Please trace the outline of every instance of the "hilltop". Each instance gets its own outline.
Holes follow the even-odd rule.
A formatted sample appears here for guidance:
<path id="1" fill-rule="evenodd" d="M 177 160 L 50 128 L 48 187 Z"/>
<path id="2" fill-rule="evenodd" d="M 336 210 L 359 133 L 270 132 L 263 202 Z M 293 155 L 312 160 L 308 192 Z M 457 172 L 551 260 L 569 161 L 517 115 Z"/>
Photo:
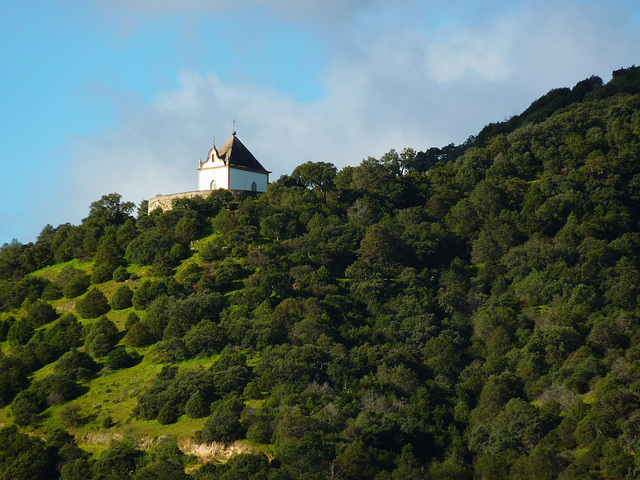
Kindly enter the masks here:
<path id="1" fill-rule="evenodd" d="M 147 212 L 146 202 L 137 209 L 113 192 L 94 202 L 81 225 L 46 226 L 34 244 L 7 244 L 0 249 L 0 440 L 0 477 L 12 478 L 341 479 L 541 479 L 636 478 L 640 473 L 638 450 L 640 399 L 640 67 L 617 70 L 609 82 L 593 77 L 542 96 L 520 115 L 488 126 L 462 144 L 416 152 L 408 147 L 339 170 L 329 162 L 306 162 L 256 196 L 217 190 L 206 198 L 176 199 L 172 210 Z"/>

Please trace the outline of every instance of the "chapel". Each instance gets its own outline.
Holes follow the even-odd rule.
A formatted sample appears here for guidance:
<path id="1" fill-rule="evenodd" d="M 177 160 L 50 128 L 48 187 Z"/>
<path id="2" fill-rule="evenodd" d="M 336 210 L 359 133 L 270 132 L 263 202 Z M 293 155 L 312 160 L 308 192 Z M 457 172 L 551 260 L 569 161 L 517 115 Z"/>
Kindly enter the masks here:
<path id="1" fill-rule="evenodd" d="M 213 140 L 213 145 L 209 152 L 205 161 L 200 160 L 198 171 L 198 191 L 209 191 L 221 188 L 223 189 L 258 192 L 266 192 L 270 171 L 266 170 L 254 156 L 237 137 L 235 130 L 229 139 L 218 149 L 215 145 L 215 136 Z"/>
<path id="2" fill-rule="evenodd" d="M 207 196 L 215 189 L 225 189 L 240 192 L 266 192 L 269 178 L 270 171 L 266 170 L 255 157 L 236 136 L 237 132 L 233 131 L 232 135 L 219 149 L 215 145 L 215 137 L 205 161 L 200 158 L 198 169 L 198 189 L 193 191 L 155 196 L 148 201 L 148 212 L 150 213 L 157 209 L 167 211 L 172 209 L 174 200 L 182 198 L 188 199 Z"/>

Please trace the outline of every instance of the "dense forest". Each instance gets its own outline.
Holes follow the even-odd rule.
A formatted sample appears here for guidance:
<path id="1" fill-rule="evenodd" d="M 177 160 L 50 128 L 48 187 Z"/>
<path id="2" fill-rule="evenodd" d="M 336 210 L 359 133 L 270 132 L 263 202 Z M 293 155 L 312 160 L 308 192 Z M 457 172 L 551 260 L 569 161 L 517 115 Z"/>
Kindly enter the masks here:
<path id="1" fill-rule="evenodd" d="M 596 76 L 541 97 L 519 116 L 486 127 L 463 143 L 417 152 L 407 147 L 339 170 L 330 162 L 304 162 L 256 196 L 216 190 L 207 198 L 174 200 L 173 210 L 147 213 L 146 201 L 137 208 L 113 192 L 94 202 L 81 225 L 45 226 L 35 243 L 3 245 L 0 257 L 0 479 L 379 479 L 620 479 L 640 476 L 640 66 L 616 71 L 607 84 Z M 236 455 L 204 463 L 184 448 L 187 443 L 234 446 Z"/>

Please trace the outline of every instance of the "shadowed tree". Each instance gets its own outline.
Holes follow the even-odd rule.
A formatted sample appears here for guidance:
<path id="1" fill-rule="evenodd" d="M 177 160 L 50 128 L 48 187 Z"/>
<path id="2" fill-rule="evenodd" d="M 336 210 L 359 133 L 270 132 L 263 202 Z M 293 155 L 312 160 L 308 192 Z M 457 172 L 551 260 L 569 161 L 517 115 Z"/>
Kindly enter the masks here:
<path id="1" fill-rule="evenodd" d="M 309 161 L 295 168 L 291 176 L 298 180 L 307 187 L 318 188 L 322 194 L 324 202 L 326 203 L 327 192 L 333 188 L 335 179 L 337 174 L 337 169 L 332 163 L 324 162 L 313 162 Z"/>
<path id="2" fill-rule="evenodd" d="M 104 294 L 98 289 L 94 287 L 83 297 L 76 302 L 76 311 L 85 319 L 96 318 L 106 313 L 111 309 L 108 301 Z"/>
<path id="3" fill-rule="evenodd" d="M 83 220 L 83 224 L 92 227 L 100 227 L 104 228 L 110 225 L 122 225 L 129 219 L 135 205 L 133 202 L 121 202 L 121 195 L 117 193 L 110 193 L 112 194 L 103 195 L 100 200 L 91 203 L 89 215 Z"/>

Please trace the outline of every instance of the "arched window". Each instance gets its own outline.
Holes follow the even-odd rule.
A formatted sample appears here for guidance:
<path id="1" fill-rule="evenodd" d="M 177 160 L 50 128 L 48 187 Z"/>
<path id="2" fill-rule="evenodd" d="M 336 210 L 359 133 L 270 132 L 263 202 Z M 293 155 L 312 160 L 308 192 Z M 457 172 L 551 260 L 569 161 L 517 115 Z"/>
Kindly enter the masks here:
<path id="1" fill-rule="evenodd" d="M 215 190 L 217 189 L 217 185 L 216 180 L 212 180 L 211 184 L 210 185 L 211 190 Z"/>
<path id="2" fill-rule="evenodd" d="M 256 192 L 257 190 L 257 185 L 255 181 L 253 181 L 251 185 L 251 190 L 252 192 Z"/>

